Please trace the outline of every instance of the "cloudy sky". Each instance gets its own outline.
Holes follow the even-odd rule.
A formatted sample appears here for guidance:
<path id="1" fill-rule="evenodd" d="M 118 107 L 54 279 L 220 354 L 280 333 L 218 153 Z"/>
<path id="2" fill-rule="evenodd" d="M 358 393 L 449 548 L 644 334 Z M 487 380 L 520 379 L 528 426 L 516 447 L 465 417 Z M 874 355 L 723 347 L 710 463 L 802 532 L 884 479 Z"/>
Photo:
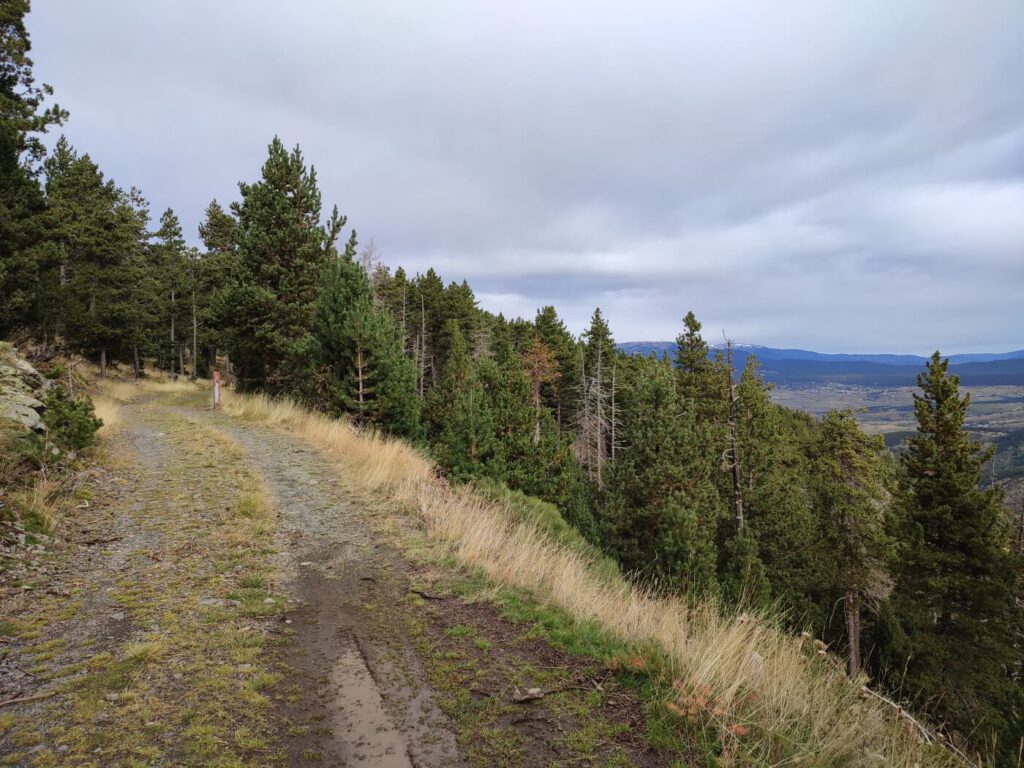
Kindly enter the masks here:
<path id="1" fill-rule="evenodd" d="M 29 23 L 38 78 L 55 86 L 59 103 L 71 110 L 67 136 L 122 186 L 140 186 L 157 212 L 171 205 L 193 234 L 208 201 L 236 199 L 238 181 L 256 179 L 271 137 L 299 144 L 318 172 L 326 201 L 336 202 L 366 242 L 371 236 L 388 264 L 416 272 L 433 265 L 446 280 L 469 280 L 484 308 L 531 317 L 538 306 L 554 303 L 573 330 L 582 330 L 595 305 L 603 308 L 619 341 L 673 338 L 687 309 L 693 309 L 716 340 L 722 329 L 741 342 L 832 351 L 916 352 L 1002 351 L 1024 347 L 1024 7 L 1022 0 L 778 0 L 450 2 L 187 0 L 35 0 Z"/>

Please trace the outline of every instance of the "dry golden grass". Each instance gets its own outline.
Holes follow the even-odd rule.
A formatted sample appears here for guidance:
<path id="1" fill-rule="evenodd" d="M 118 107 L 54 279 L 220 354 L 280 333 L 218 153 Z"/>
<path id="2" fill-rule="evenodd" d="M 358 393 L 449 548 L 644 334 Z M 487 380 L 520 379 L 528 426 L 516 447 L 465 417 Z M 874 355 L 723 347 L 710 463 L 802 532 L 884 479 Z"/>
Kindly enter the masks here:
<path id="1" fill-rule="evenodd" d="M 121 407 L 135 401 L 148 394 L 189 394 L 197 392 L 204 386 L 205 382 L 191 382 L 185 379 L 173 380 L 145 379 L 138 381 L 113 378 L 99 379 L 89 367 L 83 369 L 92 383 L 94 412 L 104 422 L 98 434 L 101 439 L 112 437 L 120 428 L 122 420 Z"/>
<path id="2" fill-rule="evenodd" d="M 23 520 L 33 520 L 46 534 L 53 534 L 59 527 L 63 519 L 63 511 L 66 500 L 66 485 L 60 477 L 51 477 L 41 474 L 27 487 L 12 494 L 12 499 Z"/>
<path id="3" fill-rule="evenodd" d="M 431 534 L 445 541 L 463 563 L 486 573 L 495 582 L 527 591 L 559 607 L 580 621 L 593 621 L 626 643 L 655 643 L 669 659 L 677 693 L 669 708 L 719 731 L 723 742 L 734 756 L 768 765 L 863 766 L 937 766 L 958 764 L 951 753 L 923 744 L 911 725 L 888 706 L 864 694 L 859 684 L 849 682 L 840 668 L 802 640 L 779 630 L 774 624 L 758 616 L 728 614 L 712 603 L 688 604 L 683 600 L 657 597 L 623 581 L 612 583 L 596 575 L 586 557 L 555 543 L 532 526 L 515 521 L 498 503 L 480 498 L 469 488 L 451 488 L 436 479 L 433 464 L 404 442 L 369 432 L 358 432 L 345 422 L 308 412 L 288 402 L 226 392 L 225 409 L 235 416 L 289 430 L 330 456 L 358 490 L 386 496 L 417 512 L 427 523 Z"/>
<path id="4" fill-rule="evenodd" d="M 130 403 L 147 394 L 194 393 L 209 385 L 205 380 L 193 382 L 183 378 L 176 380 L 164 379 L 142 379 L 138 381 L 108 378 L 104 379 L 95 378 L 94 383 L 99 392 L 108 398 L 121 403 Z"/>
<path id="5" fill-rule="evenodd" d="M 93 398 L 94 412 L 103 422 L 98 434 L 101 439 L 107 438 L 117 432 L 121 425 L 121 403 L 118 399 L 104 395 L 98 395 Z"/>

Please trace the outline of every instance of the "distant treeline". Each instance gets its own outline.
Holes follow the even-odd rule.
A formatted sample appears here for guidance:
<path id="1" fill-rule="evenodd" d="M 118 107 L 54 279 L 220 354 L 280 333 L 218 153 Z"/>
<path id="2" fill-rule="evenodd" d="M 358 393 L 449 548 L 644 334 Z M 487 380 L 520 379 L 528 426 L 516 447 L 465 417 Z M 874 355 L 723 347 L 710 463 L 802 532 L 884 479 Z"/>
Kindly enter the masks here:
<path id="1" fill-rule="evenodd" d="M 737 363 L 742 368 L 748 355 L 754 355 L 761 361 L 764 380 L 778 384 L 834 383 L 871 387 L 915 387 L 917 377 L 925 360 L 913 361 L 913 356 L 877 355 L 854 356 L 817 354 L 801 350 L 753 349 L 739 347 L 735 352 Z M 1024 351 L 1008 353 L 1006 358 L 980 361 L 970 359 L 976 357 L 1002 357 L 995 355 L 962 355 L 951 358 L 950 372 L 957 375 L 964 386 L 1008 385 L 1024 386 Z M 661 356 L 667 354 L 674 357 L 676 345 L 670 342 L 630 342 L 619 345 L 622 350 L 630 354 Z M 856 357 L 886 359 L 882 362 L 873 359 L 846 359 Z"/>

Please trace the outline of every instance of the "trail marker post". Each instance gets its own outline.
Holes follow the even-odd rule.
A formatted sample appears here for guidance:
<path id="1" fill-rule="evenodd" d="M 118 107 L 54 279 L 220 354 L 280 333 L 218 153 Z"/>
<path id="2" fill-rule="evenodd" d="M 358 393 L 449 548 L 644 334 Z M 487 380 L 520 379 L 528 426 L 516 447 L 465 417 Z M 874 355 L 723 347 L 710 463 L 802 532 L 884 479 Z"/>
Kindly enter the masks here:
<path id="1" fill-rule="evenodd" d="M 219 411 L 221 408 L 221 374 L 220 370 L 213 370 L 213 387 L 214 409 Z"/>

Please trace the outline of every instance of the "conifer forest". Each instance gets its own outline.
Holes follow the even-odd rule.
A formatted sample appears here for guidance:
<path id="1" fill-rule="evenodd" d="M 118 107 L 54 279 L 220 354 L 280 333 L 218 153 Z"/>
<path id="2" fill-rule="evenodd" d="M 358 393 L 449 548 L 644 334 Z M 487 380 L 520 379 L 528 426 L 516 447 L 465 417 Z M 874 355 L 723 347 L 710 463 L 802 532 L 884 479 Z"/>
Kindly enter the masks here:
<path id="1" fill-rule="evenodd" d="M 777 405 L 755 354 L 736 359 L 734 345 L 705 328 L 680 294 L 675 354 L 627 354 L 599 307 L 579 336 L 570 331 L 555 305 L 540 307 L 532 317 L 509 317 L 481 308 L 471 285 L 431 269 L 412 273 L 395 264 L 318 185 L 319 158 L 303 155 L 300 136 L 267 136 L 265 160 L 240 180 L 233 199 L 210 199 L 197 233 L 186 232 L 173 209 L 154 210 L 131 178 L 112 179 L 83 147 L 60 134 L 74 117 L 60 108 L 51 88 L 34 80 L 25 0 L 0 3 L 0 337 L 51 359 L 77 355 L 95 365 L 100 379 L 116 368 L 141 381 L 157 375 L 205 381 L 217 368 L 232 391 L 262 394 L 349 422 L 359 431 L 401 438 L 432 459 L 443 482 L 492 494 L 517 492 L 550 504 L 587 543 L 614 561 L 630 582 L 656 595 L 768 616 L 790 635 L 809 634 L 841 660 L 842 670 L 927 720 L 969 754 L 989 755 L 993 765 L 1017 766 L 1024 734 L 1022 549 L 1016 519 L 984 472 L 992 451 L 965 427 L 971 401 L 940 351 L 919 371 L 913 409 L 917 429 L 898 453 L 862 429 L 852 408 L 818 416 Z"/>

